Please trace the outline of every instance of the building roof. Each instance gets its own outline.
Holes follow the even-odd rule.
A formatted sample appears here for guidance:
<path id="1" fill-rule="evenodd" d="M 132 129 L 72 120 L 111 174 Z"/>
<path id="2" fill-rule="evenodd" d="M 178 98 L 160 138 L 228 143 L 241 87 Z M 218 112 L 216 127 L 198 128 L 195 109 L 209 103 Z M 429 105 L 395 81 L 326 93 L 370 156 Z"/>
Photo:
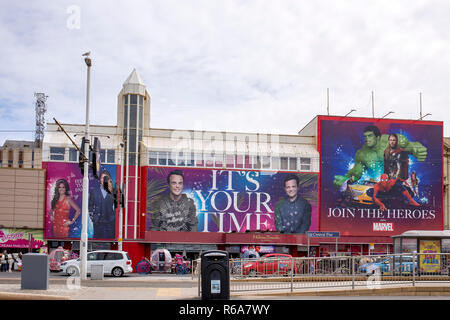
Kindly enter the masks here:
<path id="1" fill-rule="evenodd" d="M 122 93 L 125 94 L 138 94 L 144 96 L 146 96 L 146 87 L 141 78 L 137 72 L 135 68 L 133 70 L 126 80 L 123 85 Z"/>
<path id="2" fill-rule="evenodd" d="M 3 143 L 3 148 L 8 148 L 6 147 L 15 148 L 34 147 L 36 142 L 34 141 L 16 140 L 5 140 L 4 145 Z"/>
<path id="3" fill-rule="evenodd" d="M 140 76 L 136 70 L 135 67 L 132 72 L 126 80 L 123 85 L 126 86 L 124 85 L 130 84 L 134 84 L 145 85 L 142 80 Z"/>
<path id="4" fill-rule="evenodd" d="M 393 236 L 394 238 L 397 237 L 404 237 L 413 238 L 422 237 L 420 238 L 427 237 L 428 237 L 450 238 L 450 230 L 410 230 L 405 232 L 400 235 Z"/>

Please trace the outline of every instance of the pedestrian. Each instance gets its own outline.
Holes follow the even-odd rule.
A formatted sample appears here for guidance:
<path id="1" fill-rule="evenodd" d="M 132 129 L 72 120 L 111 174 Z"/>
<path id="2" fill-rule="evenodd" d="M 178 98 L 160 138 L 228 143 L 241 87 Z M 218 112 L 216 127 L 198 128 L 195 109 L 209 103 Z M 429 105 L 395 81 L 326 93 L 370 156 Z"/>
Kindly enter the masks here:
<path id="1" fill-rule="evenodd" d="M 7 259 L 8 267 L 7 265 L 8 271 L 8 272 L 12 272 L 14 263 L 14 259 L 12 255 L 13 254 L 9 254 L 7 255 L 8 261 Z"/>
<path id="2" fill-rule="evenodd" d="M 6 272 L 8 267 L 7 264 L 7 252 L 8 251 L 4 250 L 0 261 L 1 265 L 1 269 L 2 273 L 4 271 Z"/>

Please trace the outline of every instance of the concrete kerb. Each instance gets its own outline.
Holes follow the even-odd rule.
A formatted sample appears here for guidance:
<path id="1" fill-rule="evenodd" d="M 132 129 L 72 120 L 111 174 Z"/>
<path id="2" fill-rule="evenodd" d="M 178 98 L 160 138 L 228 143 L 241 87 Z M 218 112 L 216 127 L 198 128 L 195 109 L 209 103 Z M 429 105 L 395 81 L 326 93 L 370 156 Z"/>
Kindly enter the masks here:
<path id="1" fill-rule="evenodd" d="M 329 288 L 318 290 L 304 290 L 291 292 L 273 291 L 268 291 L 264 292 L 260 291 L 251 291 L 236 293 L 232 293 L 232 296 L 287 296 L 285 297 L 294 296 L 371 296 L 450 296 L 450 287 L 442 286 L 419 287 L 395 287 L 387 288 L 367 289 L 363 288 L 349 289 L 336 289 Z"/>
<path id="2" fill-rule="evenodd" d="M 71 298 L 67 296 L 62 296 L 47 294 L 37 294 L 27 293 L 5 292 L 0 292 L 0 300 L 71 300 Z"/>

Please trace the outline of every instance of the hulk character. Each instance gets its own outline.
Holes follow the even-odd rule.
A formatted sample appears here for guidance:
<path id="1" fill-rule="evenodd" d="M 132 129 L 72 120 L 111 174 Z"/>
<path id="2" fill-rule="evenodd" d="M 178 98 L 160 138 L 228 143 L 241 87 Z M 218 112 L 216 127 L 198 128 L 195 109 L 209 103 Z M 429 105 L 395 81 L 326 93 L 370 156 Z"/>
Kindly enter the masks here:
<path id="1" fill-rule="evenodd" d="M 379 168 L 383 168 L 384 162 L 384 154 L 385 150 L 388 146 L 388 139 L 389 135 L 381 133 L 377 126 L 370 125 L 365 128 L 363 133 L 364 137 L 364 145 L 355 153 L 355 165 L 347 172 L 345 176 L 337 175 L 334 178 L 333 184 L 338 188 L 347 180 L 352 176 L 354 176 L 355 181 L 359 180 L 366 171 L 374 172 Z M 420 144 L 422 143 L 409 141 L 406 137 L 400 134 L 397 134 L 398 140 L 398 147 L 402 149 L 409 154 L 413 155 L 418 161 L 423 162 L 427 156 L 427 148 Z"/>

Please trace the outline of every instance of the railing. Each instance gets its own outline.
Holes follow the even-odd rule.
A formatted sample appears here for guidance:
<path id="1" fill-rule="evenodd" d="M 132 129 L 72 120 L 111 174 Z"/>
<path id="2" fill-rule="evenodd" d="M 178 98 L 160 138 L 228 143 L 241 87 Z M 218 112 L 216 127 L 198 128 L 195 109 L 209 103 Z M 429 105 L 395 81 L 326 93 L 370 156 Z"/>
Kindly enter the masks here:
<path id="1" fill-rule="evenodd" d="M 345 287 L 353 290 L 357 287 L 376 288 L 388 285 L 408 284 L 414 286 L 417 282 L 428 281 L 450 281 L 450 254 L 397 254 L 369 256 L 331 257 L 293 258 L 286 257 L 266 259 L 262 258 L 256 259 L 230 259 L 230 287 L 232 292 L 245 291 L 276 290 L 287 290 L 292 292 L 296 289 L 309 289 Z"/>

